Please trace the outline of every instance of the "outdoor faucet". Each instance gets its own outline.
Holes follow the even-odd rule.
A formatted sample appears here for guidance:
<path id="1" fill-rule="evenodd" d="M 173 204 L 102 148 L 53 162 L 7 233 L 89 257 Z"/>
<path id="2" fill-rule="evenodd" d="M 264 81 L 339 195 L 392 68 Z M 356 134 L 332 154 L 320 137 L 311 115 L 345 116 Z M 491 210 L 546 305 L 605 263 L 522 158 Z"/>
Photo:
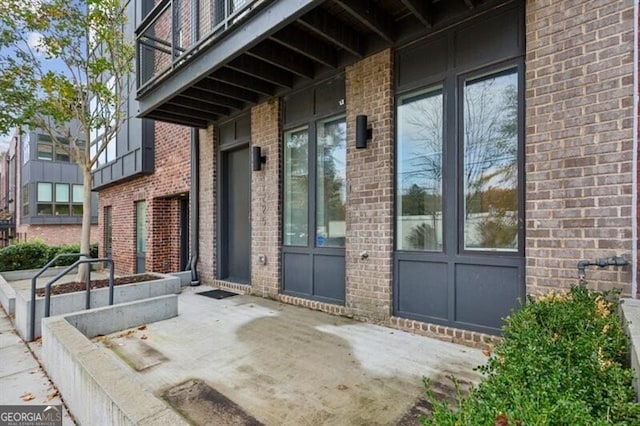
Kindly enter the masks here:
<path id="1" fill-rule="evenodd" d="M 620 256 L 616 256 L 609 258 L 600 258 L 593 260 L 580 260 L 577 264 L 579 283 L 580 285 L 584 285 L 586 282 L 586 272 L 585 270 L 587 266 L 598 266 L 599 268 L 603 268 L 609 266 L 626 266 L 630 263 L 624 257 Z"/>

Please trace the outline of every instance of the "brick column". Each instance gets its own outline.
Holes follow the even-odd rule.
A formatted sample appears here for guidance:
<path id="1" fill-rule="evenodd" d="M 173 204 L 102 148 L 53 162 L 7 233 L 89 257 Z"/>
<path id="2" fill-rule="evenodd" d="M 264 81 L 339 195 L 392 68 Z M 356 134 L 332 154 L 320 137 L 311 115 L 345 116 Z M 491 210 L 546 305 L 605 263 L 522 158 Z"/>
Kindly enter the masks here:
<path id="1" fill-rule="evenodd" d="M 282 147 L 280 135 L 280 99 L 272 99 L 253 108 L 251 114 L 251 146 L 261 146 L 262 154 L 267 157 L 266 163 L 262 165 L 262 170 L 252 172 L 252 198 L 251 203 L 252 243 L 251 254 L 252 294 L 268 297 L 275 298 L 279 292 L 281 279 L 281 228 L 282 224 L 281 211 L 281 173 Z M 266 255 L 266 265 L 259 263 L 259 255 Z"/>
<path id="2" fill-rule="evenodd" d="M 526 182 L 526 218 L 527 292 L 539 293 L 558 288 L 565 288 L 577 282 L 577 262 L 582 259 L 592 259 L 622 255 L 631 260 L 632 240 L 632 198 L 633 48 L 633 1 L 548 1 L 528 0 L 526 7 Z M 631 287 L 631 267 L 588 268 L 587 279 L 590 287 L 601 289 L 620 287 L 629 295 Z"/>
<path id="3" fill-rule="evenodd" d="M 217 204 L 217 150 L 214 126 L 210 126 L 205 130 L 200 130 L 199 137 L 200 150 L 199 173 L 199 215 L 199 228 L 198 271 L 201 283 L 212 285 L 216 275 L 216 230 Z"/>
<path id="4" fill-rule="evenodd" d="M 393 115 L 394 103 L 392 83 L 393 53 L 388 49 L 365 59 L 346 69 L 347 139 L 347 177 L 348 187 L 347 200 L 346 273 L 346 306 L 354 316 L 384 321 L 391 315 L 393 232 Z M 355 119 L 358 114 L 366 114 L 374 136 L 365 149 L 355 150 Z M 364 251 L 369 255 L 364 260 L 361 255 Z"/>

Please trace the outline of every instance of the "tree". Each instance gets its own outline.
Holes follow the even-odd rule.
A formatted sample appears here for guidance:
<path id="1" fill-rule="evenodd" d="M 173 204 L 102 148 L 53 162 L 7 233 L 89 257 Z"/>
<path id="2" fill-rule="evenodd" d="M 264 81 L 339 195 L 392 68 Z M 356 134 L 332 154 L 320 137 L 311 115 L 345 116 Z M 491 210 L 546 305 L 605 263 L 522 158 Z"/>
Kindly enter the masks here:
<path id="1" fill-rule="evenodd" d="M 89 253 L 91 222 L 91 190 L 92 170 L 109 143 L 114 141 L 125 115 L 134 51 L 132 44 L 125 36 L 126 17 L 122 0 L 4 0 L 0 5 L 0 134 L 15 128 L 40 128 L 50 137 L 57 149 L 67 152 L 80 168 L 84 179 L 83 210 L 80 249 L 82 253 Z"/>

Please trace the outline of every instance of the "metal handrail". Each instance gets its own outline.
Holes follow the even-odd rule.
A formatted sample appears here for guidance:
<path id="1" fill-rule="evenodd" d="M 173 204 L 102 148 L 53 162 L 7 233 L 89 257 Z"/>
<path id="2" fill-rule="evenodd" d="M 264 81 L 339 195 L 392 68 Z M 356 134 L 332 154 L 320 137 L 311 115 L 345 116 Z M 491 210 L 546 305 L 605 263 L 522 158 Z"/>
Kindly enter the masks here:
<path id="1" fill-rule="evenodd" d="M 88 257 L 91 255 L 84 253 L 64 253 L 56 255 L 51 261 L 49 261 L 46 265 L 42 267 L 38 273 L 32 277 L 31 282 L 31 297 L 30 316 L 31 320 L 30 329 L 29 341 L 33 341 L 35 336 L 35 332 L 36 298 L 36 282 L 38 277 L 39 277 L 54 264 L 58 260 L 61 258 L 70 257 L 78 257 L 83 256 Z"/>
<path id="2" fill-rule="evenodd" d="M 50 306 L 51 286 L 55 283 L 70 271 L 79 265 L 83 264 L 104 262 L 109 264 L 109 305 L 113 305 L 114 299 L 114 263 L 112 259 L 108 258 L 92 258 L 88 259 L 79 259 L 60 273 L 45 285 L 45 312 L 44 317 L 46 318 L 50 316 Z M 86 298 L 85 309 L 90 309 L 90 293 L 91 269 L 89 268 L 86 280 Z"/>

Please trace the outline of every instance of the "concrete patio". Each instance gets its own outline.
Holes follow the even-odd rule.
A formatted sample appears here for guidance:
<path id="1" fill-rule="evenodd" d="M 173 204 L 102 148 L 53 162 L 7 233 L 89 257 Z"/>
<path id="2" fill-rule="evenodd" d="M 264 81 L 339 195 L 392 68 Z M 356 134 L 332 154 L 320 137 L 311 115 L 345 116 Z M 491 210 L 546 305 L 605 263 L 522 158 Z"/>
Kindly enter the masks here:
<path id="1" fill-rule="evenodd" d="M 185 287 L 179 297 L 179 316 L 95 339 L 95 344 L 154 395 L 168 401 L 191 422 L 199 424 L 334 425 L 372 425 L 417 424 L 416 415 L 424 404 L 423 376 L 429 377 L 436 385 L 437 393 L 451 397 L 454 393 L 448 376 L 456 376 L 464 387 L 479 380 L 480 375 L 472 369 L 487 360 L 481 351 L 445 342 L 250 296 L 240 295 L 218 300 L 196 294 L 212 288 L 202 287 Z M 226 418 L 219 405 L 233 406 L 234 414 Z"/>

